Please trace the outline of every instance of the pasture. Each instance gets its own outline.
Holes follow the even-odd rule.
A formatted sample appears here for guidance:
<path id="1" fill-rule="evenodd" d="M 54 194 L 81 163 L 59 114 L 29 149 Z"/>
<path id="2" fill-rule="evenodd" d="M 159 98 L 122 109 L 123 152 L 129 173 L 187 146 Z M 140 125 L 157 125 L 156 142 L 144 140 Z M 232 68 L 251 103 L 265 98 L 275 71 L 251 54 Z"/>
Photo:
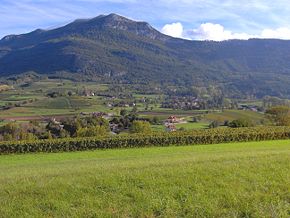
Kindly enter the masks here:
<path id="1" fill-rule="evenodd" d="M 219 122 L 230 121 L 237 119 L 246 119 L 251 121 L 255 124 L 261 124 L 262 120 L 265 120 L 265 118 L 264 114 L 252 111 L 238 110 L 225 110 L 221 112 L 209 113 L 203 117 L 207 120 L 211 120 L 212 121 L 214 120 Z"/>
<path id="2" fill-rule="evenodd" d="M 279 140 L 275 141 L 238 143 L 211 145 L 143 148 L 107 150 L 101 150 L 86 152 L 47 154 L 8 155 L 0 156 L 0 213 L 2 217 L 289 217 L 290 205 L 290 165 L 290 140 Z"/>

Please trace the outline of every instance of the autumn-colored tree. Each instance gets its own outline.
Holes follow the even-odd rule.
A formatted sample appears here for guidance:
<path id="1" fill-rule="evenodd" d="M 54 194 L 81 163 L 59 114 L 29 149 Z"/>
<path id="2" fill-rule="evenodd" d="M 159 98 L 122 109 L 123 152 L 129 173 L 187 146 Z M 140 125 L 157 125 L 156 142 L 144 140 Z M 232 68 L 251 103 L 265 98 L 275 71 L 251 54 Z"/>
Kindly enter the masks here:
<path id="1" fill-rule="evenodd" d="M 280 126 L 290 126 L 290 107 L 284 106 L 276 106 L 271 108 L 266 111 L 266 115 L 275 125 Z"/>

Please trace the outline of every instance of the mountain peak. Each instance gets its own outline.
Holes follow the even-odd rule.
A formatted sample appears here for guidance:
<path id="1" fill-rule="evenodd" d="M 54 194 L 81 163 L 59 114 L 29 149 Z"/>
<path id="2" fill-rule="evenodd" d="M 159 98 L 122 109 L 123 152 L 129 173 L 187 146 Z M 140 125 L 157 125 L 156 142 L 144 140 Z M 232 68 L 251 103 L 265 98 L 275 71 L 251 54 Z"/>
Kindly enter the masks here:
<path id="1" fill-rule="evenodd" d="M 147 22 L 139 21 L 135 21 L 114 13 L 112 13 L 108 15 L 101 15 L 97 17 L 92 19 L 91 21 L 95 22 L 95 21 L 100 23 L 103 27 L 120 30 L 130 32 L 140 36 L 148 37 L 152 39 L 154 39 L 165 40 L 169 38 L 155 29 L 149 24 Z"/>
<path id="2" fill-rule="evenodd" d="M 113 20 L 120 21 L 129 21 L 131 20 L 127 18 L 117 14 L 113 13 L 110 14 L 106 16 L 104 16 Z"/>

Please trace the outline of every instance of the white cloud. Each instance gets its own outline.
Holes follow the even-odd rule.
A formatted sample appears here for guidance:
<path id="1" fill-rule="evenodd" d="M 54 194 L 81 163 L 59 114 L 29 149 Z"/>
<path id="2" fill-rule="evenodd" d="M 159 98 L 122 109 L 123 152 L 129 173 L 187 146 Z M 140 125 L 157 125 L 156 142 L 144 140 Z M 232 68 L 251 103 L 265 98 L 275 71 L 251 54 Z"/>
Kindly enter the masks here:
<path id="1" fill-rule="evenodd" d="M 162 29 L 162 31 L 164 34 L 179 38 L 184 38 L 194 40 L 204 40 L 221 41 L 235 39 L 246 40 L 252 38 L 258 38 L 265 39 L 269 38 L 278 39 L 290 40 L 290 28 L 282 27 L 284 28 L 270 29 L 266 29 L 262 30 L 259 34 L 254 35 L 245 33 L 236 33 L 229 30 L 225 29 L 225 27 L 220 24 L 209 23 L 205 23 L 201 24 L 198 28 L 191 30 L 184 30 L 183 24 L 179 23 L 174 23 L 165 25 Z"/>
<path id="2" fill-rule="evenodd" d="M 183 34 L 184 30 L 183 31 L 183 26 L 182 24 L 178 22 L 178 23 L 167 24 L 163 27 L 161 31 L 165 34 L 173 37 L 179 38 L 183 38 Z"/>
<path id="3" fill-rule="evenodd" d="M 261 38 L 271 38 L 286 39 L 290 39 L 290 29 L 288 28 L 284 27 L 282 28 L 278 28 L 274 30 L 272 29 L 264 29 L 261 34 Z"/>
<path id="4" fill-rule="evenodd" d="M 188 32 L 191 38 L 199 40 L 207 40 L 220 41 L 232 39 L 242 39 L 246 40 L 247 39 L 252 38 L 255 36 L 244 33 L 233 33 L 233 32 L 229 30 L 225 30 L 224 26 L 223 26 L 219 24 L 207 23 L 203 23 L 205 24 L 201 24 L 198 28 Z"/>

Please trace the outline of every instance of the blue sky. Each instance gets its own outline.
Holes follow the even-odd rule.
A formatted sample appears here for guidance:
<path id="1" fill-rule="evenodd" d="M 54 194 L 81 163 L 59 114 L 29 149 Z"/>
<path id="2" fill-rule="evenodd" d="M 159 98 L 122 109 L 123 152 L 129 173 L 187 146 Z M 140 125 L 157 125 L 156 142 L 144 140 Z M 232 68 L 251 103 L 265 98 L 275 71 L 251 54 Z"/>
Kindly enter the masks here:
<path id="1" fill-rule="evenodd" d="M 214 40 L 218 41 L 235 38 L 246 39 L 255 37 L 262 38 L 273 38 L 290 39 L 290 3 L 286 0 L 177 0 L 108 0 L 106 1 L 100 0 L 0 0 L 0 38 L 9 34 L 16 34 L 28 32 L 38 28 L 44 29 L 58 27 L 79 18 L 90 18 L 102 14 L 117 13 L 135 20 L 141 20 L 149 22 L 155 28 L 169 35 L 182 38 L 204 40 Z"/>

